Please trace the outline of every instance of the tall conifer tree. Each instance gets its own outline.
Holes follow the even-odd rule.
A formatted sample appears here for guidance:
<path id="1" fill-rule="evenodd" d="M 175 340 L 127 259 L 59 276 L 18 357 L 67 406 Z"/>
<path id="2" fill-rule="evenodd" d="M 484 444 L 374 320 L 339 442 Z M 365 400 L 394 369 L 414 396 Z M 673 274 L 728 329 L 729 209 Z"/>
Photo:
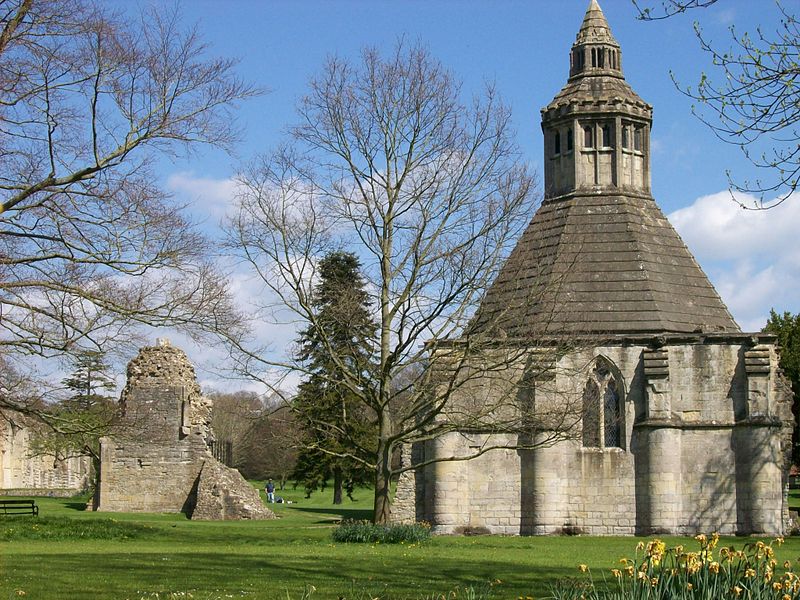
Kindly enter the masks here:
<path id="1" fill-rule="evenodd" d="M 319 281 L 314 289 L 313 306 L 316 318 L 301 334 L 299 341 L 300 358 L 308 364 L 310 374 L 300 386 L 293 405 L 303 431 L 303 440 L 294 476 L 305 485 L 307 494 L 324 487 L 330 478 L 334 483 L 334 504 L 341 504 L 343 489 L 350 495 L 356 484 L 369 481 L 374 471 L 374 439 L 375 417 L 344 382 L 343 371 L 363 373 L 365 380 L 373 364 L 373 342 L 377 326 L 370 312 L 370 299 L 360 272 L 360 262 L 353 253 L 333 252 L 325 256 L 319 263 Z"/>

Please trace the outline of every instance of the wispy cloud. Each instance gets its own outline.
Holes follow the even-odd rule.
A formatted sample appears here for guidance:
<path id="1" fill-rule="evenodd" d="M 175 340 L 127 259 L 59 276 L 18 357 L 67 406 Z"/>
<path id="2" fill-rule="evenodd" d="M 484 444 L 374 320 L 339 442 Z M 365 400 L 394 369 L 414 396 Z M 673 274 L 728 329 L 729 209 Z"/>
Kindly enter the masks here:
<path id="1" fill-rule="evenodd" d="M 190 212 L 200 220 L 212 225 L 218 225 L 226 216 L 230 215 L 234 207 L 238 184 L 233 178 L 215 179 L 198 176 L 191 172 L 183 171 L 170 175 L 167 179 L 166 183 L 168 190 L 176 196 L 179 201 L 186 204 Z"/>

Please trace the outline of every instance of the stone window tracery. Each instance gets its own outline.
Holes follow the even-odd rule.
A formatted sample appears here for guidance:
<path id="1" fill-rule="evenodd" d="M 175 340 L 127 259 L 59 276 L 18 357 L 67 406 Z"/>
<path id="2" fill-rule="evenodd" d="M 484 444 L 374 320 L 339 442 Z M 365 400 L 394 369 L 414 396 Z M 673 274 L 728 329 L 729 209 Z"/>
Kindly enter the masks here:
<path id="1" fill-rule="evenodd" d="M 582 402 L 583 407 L 582 420 L 582 438 L 583 446 L 587 448 L 623 448 L 622 421 L 622 410 L 621 397 L 619 385 L 605 360 L 598 358 L 584 387 Z"/>

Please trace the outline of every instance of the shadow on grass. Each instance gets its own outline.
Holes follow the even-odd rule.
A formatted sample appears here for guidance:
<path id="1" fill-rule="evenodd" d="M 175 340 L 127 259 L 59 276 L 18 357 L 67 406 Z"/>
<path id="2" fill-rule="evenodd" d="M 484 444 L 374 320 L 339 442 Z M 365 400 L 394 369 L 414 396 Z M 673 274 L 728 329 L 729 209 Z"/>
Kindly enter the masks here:
<path id="1" fill-rule="evenodd" d="M 70 510 L 79 511 L 86 511 L 86 502 L 71 501 L 64 503 L 63 507 Z"/>
<path id="2" fill-rule="evenodd" d="M 309 513 L 329 515 L 332 518 L 340 520 L 350 519 L 351 520 L 370 520 L 373 511 L 365 509 L 355 509 L 335 507 L 327 508 L 307 508 L 297 507 L 292 509 L 293 510 Z M 324 519 L 317 522 L 322 523 L 329 522 L 333 519 Z"/>
<path id="3" fill-rule="evenodd" d="M 153 593 L 192 592 L 199 598 L 211 592 L 213 598 L 240 597 L 255 599 L 297 598 L 306 585 L 315 585 L 317 598 L 351 597 L 352 590 L 383 590 L 381 597 L 394 600 L 428 597 L 432 594 L 447 592 L 457 586 L 480 585 L 499 580 L 495 597 L 502 598 L 545 594 L 554 579 L 574 574 L 574 569 L 534 568 L 491 559 L 477 553 L 468 556 L 450 557 L 435 556 L 429 552 L 413 552 L 402 555 L 374 557 L 368 547 L 338 549 L 322 553 L 313 552 L 300 556 L 282 552 L 277 544 L 270 553 L 186 552 L 166 555 L 162 552 L 96 553 L 48 554 L 49 573 L 46 583 L 40 576 L 40 557 L 32 555 L 16 556 L 7 561 L 10 570 L 4 573 L 0 581 L 11 588 L 24 590 L 28 596 L 60 600 L 93 600 L 97 598 L 139 599 Z M 436 568 L 431 570 L 430 563 L 435 560 Z"/>

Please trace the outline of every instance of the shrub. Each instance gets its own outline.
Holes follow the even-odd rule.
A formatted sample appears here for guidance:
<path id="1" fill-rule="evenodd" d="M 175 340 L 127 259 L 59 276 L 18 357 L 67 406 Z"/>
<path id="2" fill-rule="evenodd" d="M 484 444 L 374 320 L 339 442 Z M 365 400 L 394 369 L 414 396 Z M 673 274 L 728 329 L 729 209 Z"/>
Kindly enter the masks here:
<path id="1" fill-rule="evenodd" d="M 773 544 L 780 545 L 784 541 L 781 537 L 768 544 L 761 541 L 745 544 L 741 550 L 731 547 L 723 547 L 718 550 L 719 535 L 698 535 L 699 550 L 687 552 L 681 544 L 670 549 L 659 539 L 638 543 L 634 559 L 622 558 L 618 567 L 610 570 L 610 577 L 603 575 L 603 583 L 596 583 L 587 565 L 580 565 L 579 570 L 586 574 L 582 579 L 558 582 L 551 590 L 551 599 L 558 600 L 795 600 L 800 599 L 800 579 L 793 570 L 791 560 L 779 565 L 774 557 Z"/>
<path id="2" fill-rule="evenodd" d="M 381 525 L 362 520 L 345 520 L 333 532 L 332 537 L 335 542 L 350 543 L 418 543 L 430 539 L 430 525 L 425 523 Z"/>

